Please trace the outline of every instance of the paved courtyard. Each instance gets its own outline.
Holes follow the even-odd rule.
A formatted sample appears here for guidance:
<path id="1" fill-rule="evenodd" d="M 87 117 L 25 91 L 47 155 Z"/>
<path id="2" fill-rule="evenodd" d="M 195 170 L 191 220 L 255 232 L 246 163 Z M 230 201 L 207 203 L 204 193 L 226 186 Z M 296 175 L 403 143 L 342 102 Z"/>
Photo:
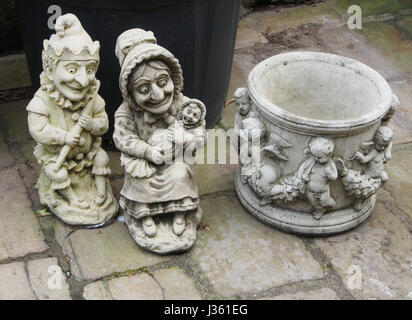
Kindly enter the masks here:
<path id="1" fill-rule="evenodd" d="M 298 6 L 287 8 L 265 8 L 251 13 L 240 19 L 228 97 L 228 101 L 237 87 L 245 86 L 248 73 L 259 62 L 273 55 L 289 51 L 304 50 L 328 52 L 353 58 L 369 65 L 384 76 L 401 101 L 401 106 L 391 123 L 394 133 L 393 159 L 386 166 L 390 179 L 379 192 L 376 208 L 368 220 L 353 230 L 341 235 L 324 238 L 305 238 L 283 233 L 258 222 L 243 209 L 234 191 L 234 176 L 238 165 L 197 165 L 196 174 L 204 213 L 197 241 L 191 251 L 180 255 L 157 256 L 142 250 L 133 241 L 123 223 L 118 220 L 106 228 L 91 230 L 70 228 L 42 209 L 35 187 L 38 169 L 32 153 L 34 145 L 27 128 L 26 111 L 27 99 L 3 102 L 0 107 L 0 299 L 276 299 L 412 299 L 412 1 L 396 0 L 377 1 L 371 0 L 358 1 L 363 11 L 362 30 L 352 30 L 347 27 L 347 10 L 352 0 L 322 2 L 314 6 Z M 123 181 L 118 152 L 110 151 L 112 172 L 111 183 L 118 197 Z M 227 107 L 217 127 L 228 129 L 233 126 L 235 108 L 233 104 Z M 18 87 L 27 87 L 27 72 L 23 62 L 15 79 Z M 0 67 L 2 79 L 12 64 L 3 61 Z"/>

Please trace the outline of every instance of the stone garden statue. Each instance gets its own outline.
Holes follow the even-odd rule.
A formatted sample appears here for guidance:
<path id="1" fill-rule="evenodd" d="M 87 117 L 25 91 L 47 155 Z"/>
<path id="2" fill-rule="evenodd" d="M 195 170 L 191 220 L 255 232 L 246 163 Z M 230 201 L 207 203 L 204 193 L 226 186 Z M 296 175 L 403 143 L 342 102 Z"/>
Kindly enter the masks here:
<path id="1" fill-rule="evenodd" d="M 113 217 L 119 210 L 107 178 L 110 173 L 108 156 L 101 146 L 101 137 L 108 129 L 109 123 L 104 101 L 98 93 L 100 82 L 95 77 L 99 62 L 99 41 L 93 41 L 83 28 L 77 17 L 72 14 L 66 14 L 57 19 L 55 27 L 56 33 L 51 36 L 49 40 L 45 40 L 42 53 L 43 71 L 40 76 L 41 86 L 27 106 L 29 131 L 37 143 L 34 154 L 40 166 L 40 175 L 36 185 L 39 191 L 40 201 L 62 220 L 70 225 L 101 225 Z"/>
<path id="2" fill-rule="evenodd" d="M 204 144 L 206 136 L 205 125 L 206 110 L 204 104 L 198 100 L 186 98 L 181 92 L 183 88 L 183 79 L 181 67 L 177 59 L 166 49 L 158 45 L 152 32 L 139 29 L 131 29 L 121 34 L 117 40 L 115 53 L 119 60 L 121 68 L 119 85 L 124 100 L 115 114 L 115 129 L 113 137 L 116 146 L 121 152 L 121 163 L 125 170 L 125 182 L 121 192 L 120 205 L 124 211 L 126 223 L 132 236 L 139 246 L 150 251 L 161 254 L 187 250 L 194 244 L 196 232 L 202 213 L 199 203 L 198 191 L 194 178 L 194 168 L 182 155 L 192 155 L 196 149 Z"/>

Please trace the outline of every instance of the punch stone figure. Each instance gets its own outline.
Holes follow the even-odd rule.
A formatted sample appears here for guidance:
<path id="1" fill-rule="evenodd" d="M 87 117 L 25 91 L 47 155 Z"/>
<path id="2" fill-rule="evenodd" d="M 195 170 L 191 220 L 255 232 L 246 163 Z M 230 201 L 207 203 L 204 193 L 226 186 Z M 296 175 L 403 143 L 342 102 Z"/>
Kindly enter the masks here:
<path id="1" fill-rule="evenodd" d="M 37 143 L 33 154 L 42 168 L 36 186 L 39 191 L 40 201 L 65 222 L 72 225 L 100 225 L 112 218 L 118 212 L 118 205 L 113 195 L 107 178 L 110 173 L 108 156 L 101 146 L 101 137 L 108 129 L 109 124 L 104 101 L 98 94 L 100 82 L 95 77 L 99 62 L 99 41 L 93 41 L 83 28 L 77 17 L 72 14 L 66 14 L 57 19 L 55 27 L 56 33 L 51 36 L 49 40 L 45 40 L 42 55 L 43 71 L 40 76 L 41 86 L 27 106 L 29 131 Z"/>
<path id="2" fill-rule="evenodd" d="M 310 52 L 292 52 L 271 57 L 257 65 L 249 74 L 248 87 L 236 90 L 235 99 L 239 106 L 235 122 L 241 142 L 240 153 L 240 168 L 235 181 L 236 191 L 240 200 L 249 212 L 264 222 L 289 232 L 313 235 L 326 235 L 338 233 L 355 227 L 367 218 L 372 212 L 379 188 L 389 179 L 384 169 L 386 162 L 390 159 L 393 133 L 387 124 L 399 106 L 399 101 L 383 77 L 367 66 L 352 59 L 330 54 Z M 253 115 L 247 115 L 241 101 L 253 107 Z M 253 156 L 249 149 L 241 145 L 251 145 L 260 151 Z"/>
<path id="3" fill-rule="evenodd" d="M 189 250 L 196 239 L 196 231 L 202 212 L 199 203 L 198 191 L 194 179 L 194 166 L 188 163 L 182 155 L 187 152 L 191 154 L 205 143 L 206 136 L 205 125 L 206 108 L 200 101 L 182 96 L 183 80 L 181 67 L 177 59 L 166 49 L 158 45 L 152 32 L 139 29 L 131 29 L 120 35 L 116 44 L 116 54 L 121 66 L 119 85 L 124 100 L 115 114 L 115 129 L 113 137 L 117 148 L 121 151 L 121 163 L 125 170 L 125 182 L 121 192 L 120 204 L 124 212 L 129 230 L 136 243 L 143 248 L 156 253 L 161 254 Z"/>

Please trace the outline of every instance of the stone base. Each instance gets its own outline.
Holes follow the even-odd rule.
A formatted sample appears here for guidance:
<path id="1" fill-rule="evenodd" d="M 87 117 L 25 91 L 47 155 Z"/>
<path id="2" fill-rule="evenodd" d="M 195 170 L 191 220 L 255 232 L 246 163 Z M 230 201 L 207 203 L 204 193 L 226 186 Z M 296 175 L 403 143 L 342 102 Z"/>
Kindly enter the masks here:
<path id="1" fill-rule="evenodd" d="M 157 234 L 153 237 L 148 237 L 144 232 L 141 221 L 131 216 L 124 209 L 125 221 L 131 235 L 137 244 L 144 249 L 159 254 L 166 254 L 187 251 L 192 247 L 196 239 L 196 231 L 202 215 L 202 210 L 199 206 L 196 211 L 190 211 L 185 214 L 186 222 L 186 228 L 182 235 L 178 236 L 173 232 L 173 214 L 171 214 L 160 216 L 160 222 L 156 224 Z"/>
<path id="2" fill-rule="evenodd" d="M 39 190 L 40 203 L 48 207 L 50 211 L 60 218 L 64 222 L 73 226 L 97 226 L 102 225 L 114 217 L 118 213 L 119 206 L 114 196 L 108 179 L 106 179 L 106 200 L 102 205 L 97 206 L 94 201 L 97 195 L 96 185 L 95 187 L 94 179 L 89 170 L 84 170 L 79 174 L 70 174 L 71 184 L 73 190 L 76 195 L 84 198 L 84 201 L 88 203 L 90 207 L 85 209 L 70 205 L 60 194 L 50 188 L 50 181 L 42 170 L 36 186 Z"/>
<path id="3" fill-rule="evenodd" d="M 239 200 L 248 211 L 250 213 L 259 220 L 269 225 L 277 228 L 283 231 L 296 234 L 311 236 L 326 236 L 344 232 L 355 227 L 364 221 L 372 213 L 376 199 L 376 195 L 369 198 L 362 203 L 359 211 L 352 208 L 348 208 L 325 213 L 320 220 L 314 219 L 311 213 L 293 211 L 286 209 L 277 207 L 272 204 L 264 206 L 259 206 L 260 199 L 249 186 L 248 184 L 243 184 L 240 179 L 240 175 L 238 170 L 235 181 L 235 187 Z"/>

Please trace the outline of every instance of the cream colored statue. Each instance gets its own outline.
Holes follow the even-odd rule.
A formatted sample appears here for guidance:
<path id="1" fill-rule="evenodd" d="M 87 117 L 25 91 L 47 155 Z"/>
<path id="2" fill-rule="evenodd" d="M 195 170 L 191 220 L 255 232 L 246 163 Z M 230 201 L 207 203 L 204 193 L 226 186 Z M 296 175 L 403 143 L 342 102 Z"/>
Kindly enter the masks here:
<path id="1" fill-rule="evenodd" d="M 35 157 L 41 166 L 41 170 L 37 185 L 41 202 L 66 223 L 73 225 L 100 225 L 112 218 L 118 212 L 118 205 L 113 195 L 107 178 L 110 173 L 108 156 L 101 146 L 101 137 L 108 129 L 109 123 L 104 101 L 98 93 L 100 82 L 95 77 L 99 62 L 99 41 L 93 41 L 83 28 L 77 17 L 72 14 L 66 14 L 57 19 L 55 27 L 56 33 L 51 36 L 49 40 L 45 40 L 42 54 L 43 70 L 40 76 L 41 86 L 27 106 L 29 131 L 37 143 L 34 152 Z"/>
<path id="2" fill-rule="evenodd" d="M 120 205 L 124 211 L 129 231 L 138 245 L 153 252 L 162 254 L 190 249 L 196 238 L 196 230 L 201 217 L 197 187 L 195 183 L 193 165 L 188 163 L 182 155 L 192 154 L 200 146 L 204 144 L 206 135 L 205 126 L 205 106 L 200 101 L 182 96 L 183 78 L 179 62 L 169 51 L 158 45 L 152 32 L 139 29 L 131 29 L 121 34 L 117 40 L 116 51 L 121 67 L 119 83 L 124 100 L 115 114 L 115 123 L 114 142 L 121 153 L 121 162 L 125 169 L 125 181 L 121 194 Z M 178 158 L 184 161 L 174 161 Z"/>

